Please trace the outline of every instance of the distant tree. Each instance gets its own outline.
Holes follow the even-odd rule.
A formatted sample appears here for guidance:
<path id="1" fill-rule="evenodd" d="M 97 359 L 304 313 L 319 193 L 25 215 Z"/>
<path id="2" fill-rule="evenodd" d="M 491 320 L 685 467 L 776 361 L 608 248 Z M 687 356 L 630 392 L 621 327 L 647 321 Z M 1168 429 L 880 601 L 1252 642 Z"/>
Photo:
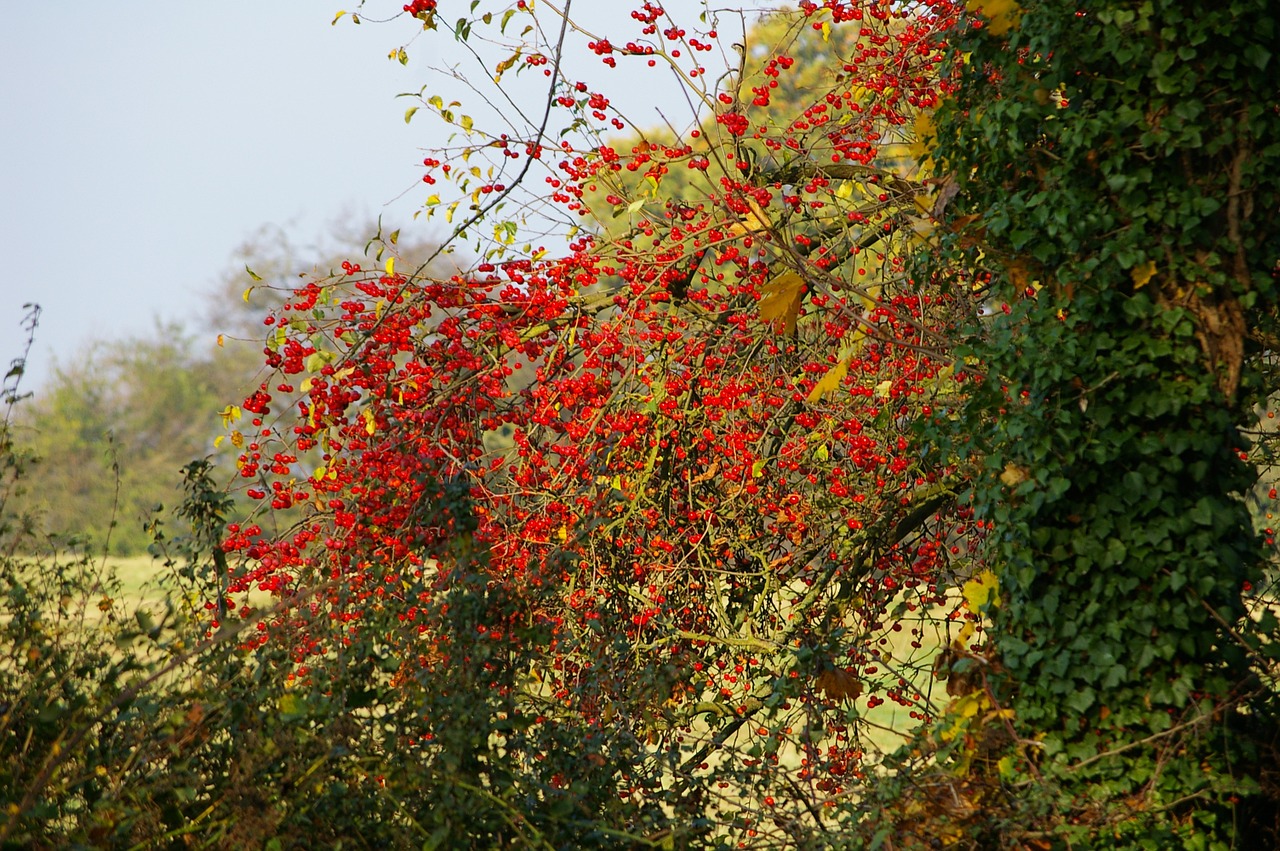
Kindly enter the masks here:
<path id="1" fill-rule="evenodd" d="M 15 420 L 15 441 L 40 457 L 23 501 L 48 532 L 77 533 L 118 555 L 144 551 L 150 539 L 145 527 L 157 505 L 171 505 L 178 497 L 178 472 L 185 463 L 212 450 L 212 439 L 220 425 L 217 417 L 219 392 L 194 340 L 175 326 L 159 326 L 151 337 L 90 343 L 72 363 L 55 367 L 54 375 Z"/>
<path id="2" fill-rule="evenodd" d="M 179 469 L 192 460 L 214 452 L 217 436 L 226 432 L 218 413 L 258 381 L 265 338 L 273 331 L 262 325 L 262 312 L 280 304 L 296 286 L 315 274 L 339 268 L 343 258 L 364 254 L 398 256 L 403 265 L 422 264 L 435 248 L 431 241 L 394 240 L 374 222 L 336 225 L 314 244 L 298 245 L 282 227 L 264 225 L 236 248 L 231 266 L 219 277 L 203 316 L 195 320 L 199 333 L 185 331 L 177 324 L 158 325 L 149 336 L 89 341 L 71 362 L 57 365 L 53 375 L 16 416 L 15 439 L 43 460 L 32 472 L 23 506 L 42 521 L 45 532 L 77 533 L 119 555 L 142 553 L 151 541 L 146 526 L 158 506 L 171 506 L 178 497 Z M 224 457 L 223 476 L 235 472 Z"/>

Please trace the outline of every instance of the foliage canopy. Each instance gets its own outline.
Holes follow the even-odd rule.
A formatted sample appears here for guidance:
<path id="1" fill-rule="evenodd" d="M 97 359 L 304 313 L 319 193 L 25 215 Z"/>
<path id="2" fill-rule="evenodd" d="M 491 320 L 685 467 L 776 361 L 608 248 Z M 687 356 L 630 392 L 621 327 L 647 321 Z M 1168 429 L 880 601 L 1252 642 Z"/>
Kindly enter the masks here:
<path id="1" fill-rule="evenodd" d="M 475 262 L 446 275 L 401 256 L 396 233 L 377 241 L 376 255 L 300 285 L 266 320 L 268 380 L 224 417 L 244 494 L 259 506 L 201 561 L 225 514 L 207 487 L 190 506 L 194 563 L 215 568 L 204 589 L 212 647 L 234 635 L 240 660 L 288 661 L 269 682 L 278 720 L 297 724 L 298 758 L 331 732 L 344 751 L 317 758 L 333 779 L 299 810 L 282 801 L 275 827 L 325 821 L 315 803 L 368 805 L 369 834 L 436 847 L 1224 847 L 1275 840 L 1275 619 L 1254 491 L 1270 455 L 1257 412 L 1269 401 L 1280 235 L 1267 213 L 1280 203 L 1280 114 L 1268 75 L 1275 26 L 1263 1 L 1233 0 L 1231 14 L 1158 0 L 1135 4 L 810 2 L 728 36 L 737 16 L 709 8 L 688 17 L 646 1 L 609 37 L 578 26 L 571 5 L 413 2 L 403 8 L 420 32 L 391 58 L 454 38 L 496 83 L 468 105 L 422 90 L 405 118 L 428 112 L 457 131 L 451 146 L 424 159 L 424 216 L 451 227 L 440 251 L 466 248 Z M 678 80 L 690 112 L 659 129 L 635 127 L 612 107 L 608 83 L 569 76 L 575 48 L 612 69 L 625 63 Z M 502 131 L 475 117 L 485 100 L 509 99 Z"/>

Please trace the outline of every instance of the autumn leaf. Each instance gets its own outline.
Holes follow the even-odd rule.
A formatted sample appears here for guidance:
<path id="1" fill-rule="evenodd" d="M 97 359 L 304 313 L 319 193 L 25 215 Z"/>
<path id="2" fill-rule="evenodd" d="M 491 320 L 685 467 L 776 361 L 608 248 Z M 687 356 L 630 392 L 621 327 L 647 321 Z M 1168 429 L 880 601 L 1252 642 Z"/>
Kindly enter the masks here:
<path id="1" fill-rule="evenodd" d="M 763 288 L 759 304 L 761 320 L 781 328 L 780 333 L 788 335 L 794 333 L 802 297 L 804 293 L 804 281 L 797 273 L 788 271 L 775 278 Z"/>
<path id="2" fill-rule="evenodd" d="M 842 359 L 829 369 L 815 385 L 806 400 L 811 403 L 819 401 L 824 395 L 835 392 L 848 372 L 848 362 Z"/>
<path id="3" fill-rule="evenodd" d="M 936 144 L 936 135 L 931 111 L 921 110 L 917 115 L 913 127 L 912 140 L 908 145 L 908 149 L 913 159 L 918 163 L 922 163 L 930 157 L 932 151 Z"/>
<path id="4" fill-rule="evenodd" d="M 737 237 L 752 233 L 759 233 L 769 230 L 770 219 L 768 215 L 758 202 L 752 197 L 748 196 L 745 200 L 748 207 L 747 213 L 743 216 L 741 221 L 731 224 L 727 229 L 727 234 L 732 237 Z"/>
<path id="5" fill-rule="evenodd" d="M 1014 258 L 1006 261 L 1006 268 L 1009 279 L 1018 291 L 1025 291 L 1028 287 L 1033 285 L 1033 271 L 1029 264 L 1021 259 Z"/>
<path id="6" fill-rule="evenodd" d="M 970 611 L 977 612 L 987 605 L 998 606 L 1000 601 L 998 592 L 999 584 L 998 579 L 992 571 L 986 569 L 965 583 L 963 590 L 964 598 L 969 607 Z"/>
<path id="7" fill-rule="evenodd" d="M 1012 29 L 1018 26 L 1022 10 L 1015 0 L 968 0 L 965 7 L 971 12 L 979 12 L 989 20 L 985 30 L 996 36 L 1002 36 Z"/>
<path id="8" fill-rule="evenodd" d="M 1029 478 L 1029 471 L 1025 468 L 1008 462 L 999 477 L 1002 483 L 1009 487 L 1015 487 L 1025 481 Z"/>
<path id="9" fill-rule="evenodd" d="M 713 461 L 706 469 L 705 471 L 691 478 L 691 484 L 696 484 L 708 481 L 714 478 L 718 471 L 719 465 L 719 461 Z"/>
<path id="10" fill-rule="evenodd" d="M 1131 271 L 1131 276 L 1134 283 L 1134 287 L 1135 291 L 1145 286 L 1155 274 L 1157 270 L 1156 264 L 1153 260 L 1135 267 Z"/>
<path id="11" fill-rule="evenodd" d="M 815 686 L 830 700 L 840 701 L 845 700 L 854 700 L 862 693 L 862 685 L 855 675 L 847 669 L 838 667 L 830 667 L 815 679 Z"/>

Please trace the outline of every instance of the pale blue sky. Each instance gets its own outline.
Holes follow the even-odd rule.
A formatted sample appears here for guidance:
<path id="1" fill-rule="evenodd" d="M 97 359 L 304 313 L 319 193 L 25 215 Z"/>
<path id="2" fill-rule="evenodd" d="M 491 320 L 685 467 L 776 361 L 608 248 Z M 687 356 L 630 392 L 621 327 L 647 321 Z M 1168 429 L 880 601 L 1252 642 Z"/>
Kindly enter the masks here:
<path id="1" fill-rule="evenodd" d="M 69 359 L 88 338 L 148 333 L 157 318 L 191 320 L 239 241 L 262 223 L 295 223 L 299 233 L 316 232 L 347 207 L 375 213 L 416 181 L 422 128 L 405 126 L 396 92 L 416 87 L 413 71 L 385 58 L 399 26 L 329 26 L 333 11 L 315 0 L 223 0 L 215 5 L 182 2 L 80 3 L 4 3 L 0 40 L 0 227 L 0 361 L 18 355 L 20 305 L 35 300 L 45 307 L 29 372 L 36 382 L 49 374 L 51 356 Z M 397 209 L 413 211 L 408 197 Z"/>
<path id="2" fill-rule="evenodd" d="M 223 0 L 215 4 L 148 0 L 111 4 L 0 1 L 0 305 L 0 367 L 20 353 L 22 303 L 37 300 L 44 310 L 25 385 L 32 390 L 50 375 L 54 359 L 66 364 L 90 339 L 146 334 L 161 320 L 195 320 L 239 242 L 263 224 L 282 224 L 304 244 L 341 215 L 406 223 L 427 194 L 420 182 L 422 149 L 441 142 L 444 134 L 424 114 L 406 126 L 401 92 L 444 83 L 427 68 L 455 60 L 436 51 L 460 50 L 444 32 L 413 43 L 408 67 L 387 59 L 388 51 L 413 36 L 412 23 L 402 20 L 384 25 L 329 25 L 344 0 Z M 649 73 L 639 85 L 610 80 L 613 99 L 635 98 L 631 113 L 656 124 L 658 103 L 687 112 L 674 86 L 665 91 Z M 616 27 L 634 4 L 609 0 L 574 7 L 588 26 Z M 404 3 L 370 0 L 366 11 L 395 13 Z M 698 0 L 673 0 L 671 11 L 702 9 Z M 598 64 L 579 69 L 585 78 L 601 73 Z M 216 329 L 191 329 L 212 339 Z"/>

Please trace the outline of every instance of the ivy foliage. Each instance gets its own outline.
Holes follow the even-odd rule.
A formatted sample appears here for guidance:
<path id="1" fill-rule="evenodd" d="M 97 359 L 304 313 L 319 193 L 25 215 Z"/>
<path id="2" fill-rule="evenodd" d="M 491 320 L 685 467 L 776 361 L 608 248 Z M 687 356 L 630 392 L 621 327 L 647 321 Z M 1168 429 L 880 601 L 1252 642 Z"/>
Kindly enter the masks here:
<path id="1" fill-rule="evenodd" d="M 1030 833 L 1100 847 L 1219 847 L 1238 831 L 1274 829 L 1275 789 L 1258 786 L 1267 760 L 1255 747 L 1274 733 L 1274 647 L 1258 635 L 1275 627 L 1273 616 L 1247 617 L 1260 604 L 1246 593 L 1263 583 L 1266 554 L 1244 499 L 1258 475 L 1244 431 L 1273 387 L 1265 378 L 1280 237 L 1272 212 L 1280 205 L 1280 115 L 1275 104 L 1275 19 L 1268 3 L 1111 2 L 1080 5 L 1049 0 L 1024 6 L 997 3 L 956 32 L 955 92 L 936 112 L 934 161 L 957 192 L 946 212 L 955 233 L 946 262 L 966 267 L 1002 309 L 976 335 L 969 353 L 987 377 L 966 408 L 935 435 L 953 452 L 982 461 L 973 504 L 997 529 L 989 540 L 1002 600 L 990 609 L 1000 664 L 990 681 L 1014 719 L 1000 770 L 1005 792 L 1017 789 L 1034 829 L 1001 829 L 1006 842 Z"/>

